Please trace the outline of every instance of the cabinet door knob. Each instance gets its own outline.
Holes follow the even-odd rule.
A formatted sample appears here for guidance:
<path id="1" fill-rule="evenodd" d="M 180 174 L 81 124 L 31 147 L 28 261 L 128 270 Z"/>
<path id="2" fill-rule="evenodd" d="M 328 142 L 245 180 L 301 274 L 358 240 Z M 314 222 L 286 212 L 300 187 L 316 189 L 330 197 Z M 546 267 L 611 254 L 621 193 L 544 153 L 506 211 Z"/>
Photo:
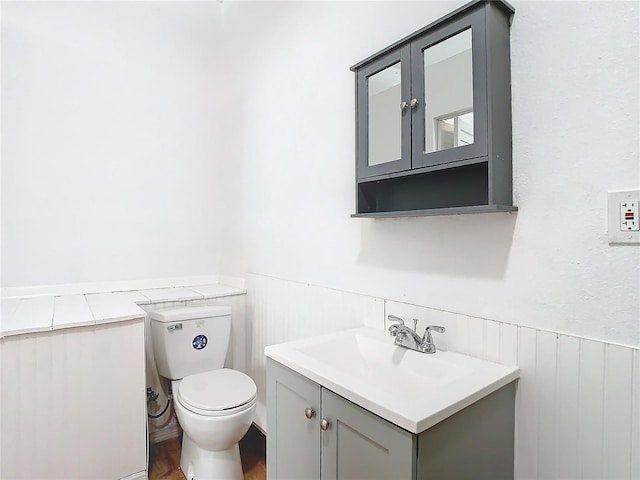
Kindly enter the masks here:
<path id="1" fill-rule="evenodd" d="M 419 100 L 415 98 L 413 98 L 412 100 L 411 98 L 410 104 L 412 108 L 416 107 L 419 103 Z"/>
<path id="2" fill-rule="evenodd" d="M 401 101 L 400 107 L 402 111 L 406 110 L 408 108 L 409 104 L 405 101 L 403 101 L 402 103 Z"/>
<path id="3" fill-rule="evenodd" d="M 307 419 L 312 419 L 315 414 L 315 410 L 311 408 L 307 407 L 304 412 L 305 415 Z"/>
<path id="4" fill-rule="evenodd" d="M 320 426 L 321 430 L 325 431 L 329 428 L 330 424 L 331 423 L 327 420 L 323 418 L 320 422 Z"/>

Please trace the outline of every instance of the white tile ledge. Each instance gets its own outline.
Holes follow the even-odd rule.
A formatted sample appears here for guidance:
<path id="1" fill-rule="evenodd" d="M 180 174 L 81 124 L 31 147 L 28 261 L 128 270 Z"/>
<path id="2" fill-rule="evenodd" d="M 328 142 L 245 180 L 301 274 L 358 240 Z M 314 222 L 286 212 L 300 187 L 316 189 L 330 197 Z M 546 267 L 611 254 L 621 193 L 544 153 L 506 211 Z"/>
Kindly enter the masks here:
<path id="1" fill-rule="evenodd" d="M 158 278 L 138 280 L 81 283 L 31 286 L 23 287 L 8 287 L 0 288 L 0 297 L 4 299 L 43 296 L 56 296 L 77 294 L 104 293 L 178 287 L 190 287 L 222 284 L 242 289 L 246 288 L 244 278 L 230 277 L 219 275 L 201 275 L 198 276 Z"/>
<path id="2" fill-rule="evenodd" d="M 77 287 L 70 289 L 66 286 L 58 290 L 66 293 L 44 295 L 43 290 L 36 294 L 32 292 L 22 296 L 2 297 L 2 317 L 0 317 L 0 338 L 31 333 L 44 332 L 69 328 L 119 322 L 145 318 L 146 312 L 138 305 L 152 305 L 158 303 L 178 301 L 201 300 L 246 294 L 246 289 L 221 283 L 199 284 L 169 287 L 158 287 L 163 282 L 155 282 L 142 289 L 128 289 L 97 292 L 93 289 L 83 292 Z M 241 282 L 228 282 L 237 285 Z M 54 287 L 48 291 L 57 291 Z"/>

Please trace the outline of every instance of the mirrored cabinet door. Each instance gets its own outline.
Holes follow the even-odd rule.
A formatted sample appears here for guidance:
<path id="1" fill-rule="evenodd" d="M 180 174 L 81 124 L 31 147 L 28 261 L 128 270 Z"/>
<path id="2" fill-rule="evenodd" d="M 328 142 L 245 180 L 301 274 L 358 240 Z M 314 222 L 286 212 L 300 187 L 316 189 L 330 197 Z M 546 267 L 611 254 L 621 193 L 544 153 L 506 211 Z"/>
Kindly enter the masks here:
<path id="1" fill-rule="evenodd" d="M 473 120 L 473 73 L 471 28 L 467 29 L 423 50 L 424 86 L 424 143 L 423 154 L 444 150 L 474 143 Z"/>
<path id="2" fill-rule="evenodd" d="M 391 53 L 379 59 L 358 72 L 357 83 L 358 116 L 357 120 L 358 156 L 358 177 L 365 177 L 411 169 L 410 94 L 410 52 L 408 47 Z"/>
<path id="3" fill-rule="evenodd" d="M 485 27 L 481 15 L 471 15 L 465 18 L 422 36 L 411 42 L 411 52 L 413 65 L 412 92 L 415 106 L 412 112 L 412 144 L 413 168 L 436 165 L 462 159 L 470 159 L 487 155 L 486 124 L 486 64 L 483 44 Z"/>
<path id="4" fill-rule="evenodd" d="M 402 154 L 401 149 L 402 133 L 401 129 L 402 112 L 407 109 L 408 103 L 403 108 L 401 90 L 401 63 L 398 62 L 367 78 L 367 100 L 369 109 L 368 122 L 368 152 L 367 165 L 372 166 L 399 160 Z"/>

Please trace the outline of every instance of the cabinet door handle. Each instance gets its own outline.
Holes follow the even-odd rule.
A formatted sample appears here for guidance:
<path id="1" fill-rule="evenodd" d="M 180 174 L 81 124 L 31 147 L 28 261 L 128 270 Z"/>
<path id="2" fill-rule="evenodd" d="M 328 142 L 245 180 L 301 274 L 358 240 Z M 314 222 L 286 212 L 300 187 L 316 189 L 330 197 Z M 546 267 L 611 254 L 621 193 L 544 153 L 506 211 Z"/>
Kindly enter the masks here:
<path id="1" fill-rule="evenodd" d="M 412 98 L 410 102 L 411 107 L 414 108 L 419 104 L 419 100 L 415 98 Z"/>
<path id="2" fill-rule="evenodd" d="M 402 103 L 401 101 L 400 107 L 402 111 L 406 110 L 408 108 L 409 104 L 405 101 L 403 101 Z"/>
<path id="3" fill-rule="evenodd" d="M 331 423 L 327 420 L 323 418 L 320 422 L 320 426 L 321 430 L 325 431 L 329 428 L 330 424 Z"/>
<path id="4" fill-rule="evenodd" d="M 312 419 L 315 414 L 315 410 L 311 408 L 307 407 L 304 412 L 306 418 L 308 419 Z"/>

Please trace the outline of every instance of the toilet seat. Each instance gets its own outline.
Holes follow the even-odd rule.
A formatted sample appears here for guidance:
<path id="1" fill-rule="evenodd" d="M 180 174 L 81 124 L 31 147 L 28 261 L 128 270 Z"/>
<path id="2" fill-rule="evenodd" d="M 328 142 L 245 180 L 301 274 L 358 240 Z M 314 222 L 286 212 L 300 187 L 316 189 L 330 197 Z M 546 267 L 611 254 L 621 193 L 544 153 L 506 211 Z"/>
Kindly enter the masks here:
<path id="1" fill-rule="evenodd" d="M 250 408 L 255 404 L 257 393 L 256 385 L 250 377 L 241 372 L 229 369 L 221 369 L 204 372 L 186 377 L 178 384 L 176 397 L 180 404 L 193 413 L 208 416 L 221 416 L 234 414 Z"/>

